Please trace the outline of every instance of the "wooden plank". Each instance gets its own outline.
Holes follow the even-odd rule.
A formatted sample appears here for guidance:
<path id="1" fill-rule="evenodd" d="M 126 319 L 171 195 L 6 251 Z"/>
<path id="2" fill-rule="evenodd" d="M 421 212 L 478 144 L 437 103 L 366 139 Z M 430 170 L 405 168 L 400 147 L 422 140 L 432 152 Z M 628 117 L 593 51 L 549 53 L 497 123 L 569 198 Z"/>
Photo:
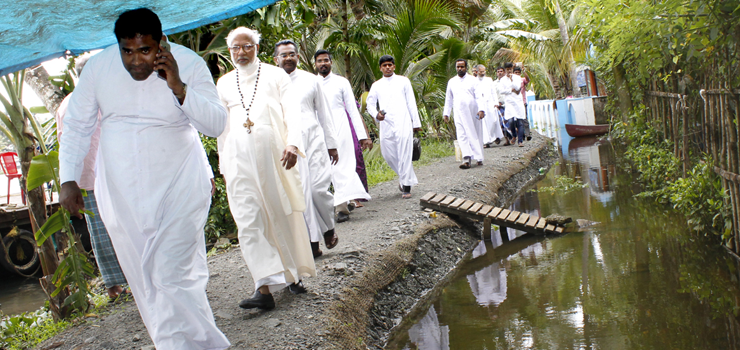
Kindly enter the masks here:
<path id="1" fill-rule="evenodd" d="M 470 200 L 465 200 L 465 202 L 457 208 L 460 210 L 465 211 L 472 206 L 472 205 L 476 203 Z"/>
<path id="2" fill-rule="evenodd" d="M 468 212 L 475 213 L 477 213 L 483 205 L 484 204 L 478 203 L 476 203 L 468 209 Z"/>
<path id="3" fill-rule="evenodd" d="M 512 211 L 506 219 L 507 222 L 511 222 L 512 223 L 516 222 L 517 218 L 520 216 L 521 212 L 516 211 Z"/>
<path id="4" fill-rule="evenodd" d="M 458 208 L 459 206 L 465 202 L 465 200 L 461 198 L 457 198 L 453 203 L 448 206 L 449 208 L 454 209 Z"/>
<path id="5" fill-rule="evenodd" d="M 487 217 L 496 218 L 497 218 L 498 214 L 502 211 L 502 208 L 498 207 L 494 207 L 487 215 Z"/>
<path id="6" fill-rule="evenodd" d="M 555 226 L 551 224 L 549 224 L 545 227 L 545 231 L 548 232 L 554 232 L 555 228 Z"/>
<path id="7" fill-rule="evenodd" d="M 438 204 L 447 196 L 443 194 L 437 194 L 437 195 L 433 197 L 433 198 L 429 200 L 429 203 L 434 204 Z"/>
<path id="8" fill-rule="evenodd" d="M 505 220 L 511 212 L 507 209 L 503 209 L 497 217 L 497 218 L 501 220 Z"/>
<path id="9" fill-rule="evenodd" d="M 543 230 L 545 228 L 546 224 L 546 220 L 544 218 L 540 218 L 538 222 L 535 227 L 535 228 L 539 230 Z"/>
<path id="10" fill-rule="evenodd" d="M 486 217 L 483 221 L 483 239 L 486 240 L 490 241 L 491 239 L 491 218 Z"/>
<path id="11" fill-rule="evenodd" d="M 425 202 L 426 202 L 433 198 L 433 197 L 437 194 L 433 192 L 429 192 L 420 198 L 420 201 Z"/>
<path id="12" fill-rule="evenodd" d="M 526 227 L 530 227 L 534 228 L 540 218 L 537 216 L 531 215 L 527 223 L 525 225 Z"/>
<path id="13" fill-rule="evenodd" d="M 493 209 L 493 207 L 489 205 L 483 205 L 481 208 L 477 213 L 478 215 L 485 216 Z"/>
<path id="14" fill-rule="evenodd" d="M 440 202 L 440 205 L 445 206 L 449 206 L 456 198 L 453 196 L 447 196 L 444 200 Z"/>
<path id="15" fill-rule="evenodd" d="M 563 227 L 557 227 L 555 230 L 555 232 L 559 234 L 562 233 L 563 233 L 564 229 Z"/>
<path id="16" fill-rule="evenodd" d="M 522 225 L 524 225 L 528 220 L 530 216 L 529 214 L 524 213 L 523 212 L 517 220 L 516 223 Z"/>

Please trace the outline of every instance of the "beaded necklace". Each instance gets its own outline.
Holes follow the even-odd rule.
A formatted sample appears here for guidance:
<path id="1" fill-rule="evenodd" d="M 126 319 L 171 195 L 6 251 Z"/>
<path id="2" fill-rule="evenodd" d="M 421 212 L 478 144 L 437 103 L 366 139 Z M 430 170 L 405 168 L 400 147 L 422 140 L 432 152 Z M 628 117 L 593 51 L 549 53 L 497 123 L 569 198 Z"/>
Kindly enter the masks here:
<path id="1" fill-rule="evenodd" d="M 254 124 L 249 118 L 250 110 L 253 104 L 256 94 L 260 75 L 261 67 L 261 61 L 258 65 L 257 73 L 255 82 L 254 91 L 248 108 L 244 102 L 243 95 L 240 88 L 239 77 L 239 68 L 236 69 L 236 78 L 237 88 L 240 95 L 241 104 L 246 111 L 247 115 L 246 121 L 243 125 L 247 130 L 247 134 L 251 134 L 251 128 Z"/>

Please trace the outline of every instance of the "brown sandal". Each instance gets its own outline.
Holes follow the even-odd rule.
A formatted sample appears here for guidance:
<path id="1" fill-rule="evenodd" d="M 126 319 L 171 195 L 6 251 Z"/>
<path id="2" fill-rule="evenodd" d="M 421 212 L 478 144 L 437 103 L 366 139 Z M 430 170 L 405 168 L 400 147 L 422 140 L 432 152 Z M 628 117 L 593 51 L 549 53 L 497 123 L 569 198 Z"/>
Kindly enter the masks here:
<path id="1" fill-rule="evenodd" d="M 334 229 L 327 231 L 324 235 L 325 244 L 327 249 L 333 249 L 337 245 L 339 240 L 334 230 Z"/>

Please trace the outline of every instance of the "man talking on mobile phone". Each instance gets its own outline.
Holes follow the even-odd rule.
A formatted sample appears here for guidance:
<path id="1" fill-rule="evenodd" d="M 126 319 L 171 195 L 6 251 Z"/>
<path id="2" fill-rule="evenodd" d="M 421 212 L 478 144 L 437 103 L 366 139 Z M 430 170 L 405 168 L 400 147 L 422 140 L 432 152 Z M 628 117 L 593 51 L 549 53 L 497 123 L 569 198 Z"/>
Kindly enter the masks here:
<path id="1" fill-rule="evenodd" d="M 62 184 L 59 202 L 73 215 L 80 216 L 84 205 L 79 186 L 84 158 L 90 147 L 90 139 L 99 122 L 101 126 L 95 190 L 100 212 L 145 325 L 157 349 L 225 349 L 231 344 L 216 326 L 206 294 L 208 273 L 203 229 L 209 209 L 211 193 L 210 175 L 204 166 L 203 147 L 192 128 L 214 138 L 223 132 L 226 121 L 226 111 L 220 101 L 210 73 L 204 61 L 195 52 L 173 43 L 170 52 L 159 41 L 165 39 L 158 16 L 150 10 L 142 8 L 124 12 L 116 21 L 114 30 L 118 43 L 107 48 L 90 59 L 70 100 L 64 122 L 64 133 L 60 140 L 60 177 Z"/>

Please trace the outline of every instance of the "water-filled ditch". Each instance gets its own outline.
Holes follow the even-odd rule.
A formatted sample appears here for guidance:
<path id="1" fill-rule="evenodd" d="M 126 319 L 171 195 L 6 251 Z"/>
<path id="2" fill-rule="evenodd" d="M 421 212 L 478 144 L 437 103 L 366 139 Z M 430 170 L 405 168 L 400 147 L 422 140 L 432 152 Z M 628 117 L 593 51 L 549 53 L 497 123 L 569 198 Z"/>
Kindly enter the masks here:
<path id="1" fill-rule="evenodd" d="M 452 279 L 444 285 L 436 298 L 411 314 L 413 318 L 397 327 L 387 345 L 388 349 L 731 349 L 738 348 L 740 324 L 735 316 L 740 298 L 738 263 L 712 240 L 690 232 L 684 220 L 648 200 L 634 197 L 638 189 L 619 152 L 609 142 L 599 142 L 595 139 L 570 140 L 563 152 L 563 157 L 536 186 L 537 192 L 527 191 L 512 204 L 514 210 L 542 215 L 554 213 L 599 223 L 582 222 L 582 231 L 559 236 L 515 238 L 522 233 L 508 232 L 511 241 L 506 243 L 496 234 L 493 242 L 481 243 L 472 251 L 471 258 L 456 270 Z"/>

